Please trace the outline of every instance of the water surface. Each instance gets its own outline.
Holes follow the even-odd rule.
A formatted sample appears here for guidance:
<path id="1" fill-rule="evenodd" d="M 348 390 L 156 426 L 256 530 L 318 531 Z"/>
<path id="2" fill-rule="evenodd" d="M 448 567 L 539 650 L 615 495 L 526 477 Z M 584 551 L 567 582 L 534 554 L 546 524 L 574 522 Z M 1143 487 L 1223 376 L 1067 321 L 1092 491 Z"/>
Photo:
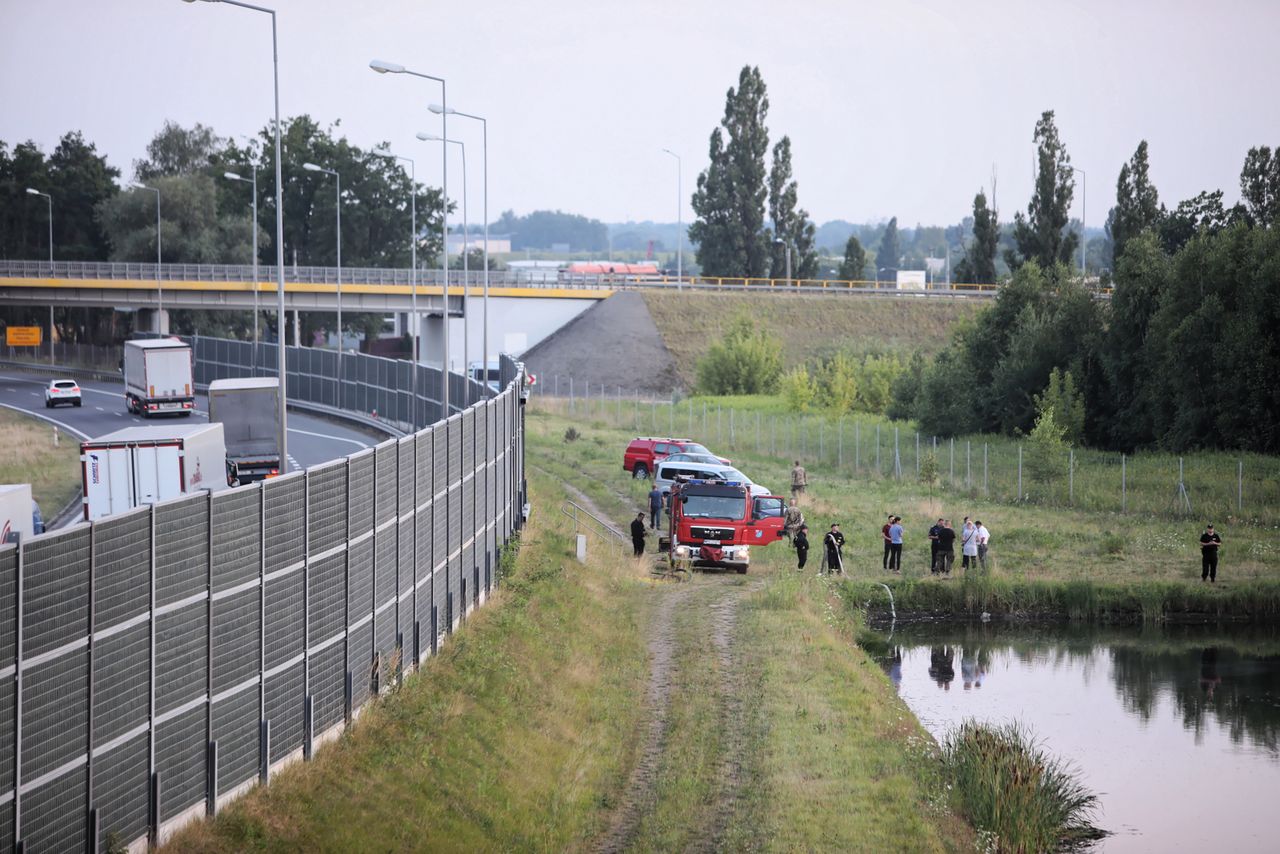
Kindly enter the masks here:
<path id="1" fill-rule="evenodd" d="M 939 739 L 968 717 L 999 724 L 1015 719 L 1029 725 L 1050 752 L 1074 761 L 1084 781 L 1101 797 L 1098 824 L 1113 834 L 1095 848 L 1107 852 L 1203 851 L 1280 852 L 1276 816 L 1280 808 L 1280 633 L 1274 628 L 1204 626 L 1126 629 L 1070 626 L 1032 628 L 987 624 L 898 627 L 891 635 L 883 630 L 867 645 L 925 727 Z"/>

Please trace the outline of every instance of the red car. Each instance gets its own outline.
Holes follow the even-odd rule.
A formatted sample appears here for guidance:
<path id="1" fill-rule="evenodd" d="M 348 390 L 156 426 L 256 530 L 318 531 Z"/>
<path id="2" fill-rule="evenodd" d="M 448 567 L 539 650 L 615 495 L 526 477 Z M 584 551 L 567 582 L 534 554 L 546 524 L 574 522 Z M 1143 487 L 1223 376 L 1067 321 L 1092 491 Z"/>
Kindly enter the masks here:
<path id="1" fill-rule="evenodd" d="M 689 439 L 680 439 L 653 437 L 638 437 L 630 442 L 624 453 L 623 469 L 632 474 L 634 478 L 643 479 L 650 477 L 657 464 L 671 454 L 680 453 L 703 454 L 715 456 L 704 446 Z M 717 457 L 722 463 L 729 464 L 730 460 Z"/>

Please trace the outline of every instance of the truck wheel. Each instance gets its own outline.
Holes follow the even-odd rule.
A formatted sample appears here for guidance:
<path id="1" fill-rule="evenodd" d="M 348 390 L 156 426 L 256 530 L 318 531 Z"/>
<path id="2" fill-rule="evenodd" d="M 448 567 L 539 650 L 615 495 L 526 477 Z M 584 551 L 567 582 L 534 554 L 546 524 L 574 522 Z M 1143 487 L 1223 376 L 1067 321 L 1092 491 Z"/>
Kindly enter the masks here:
<path id="1" fill-rule="evenodd" d="M 744 566 L 737 567 L 737 574 L 747 574 L 748 567 Z"/>
<path id="2" fill-rule="evenodd" d="M 645 464 L 641 463 L 636 465 L 633 471 L 633 478 L 643 480 L 648 478 L 649 474 L 648 468 Z"/>
<path id="3" fill-rule="evenodd" d="M 82 406 L 82 402 L 81 400 L 77 400 L 75 401 L 74 402 L 74 406 L 78 408 Z"/>

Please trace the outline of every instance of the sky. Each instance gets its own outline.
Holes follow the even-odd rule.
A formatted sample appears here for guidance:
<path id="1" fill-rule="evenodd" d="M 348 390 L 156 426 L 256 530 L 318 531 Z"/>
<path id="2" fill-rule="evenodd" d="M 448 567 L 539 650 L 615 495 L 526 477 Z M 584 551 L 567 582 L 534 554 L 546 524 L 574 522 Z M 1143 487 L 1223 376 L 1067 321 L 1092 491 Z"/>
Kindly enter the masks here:
<path id="1" fill-rule="evenodd" d="M 438 84 L 405 75 L 375 75 L 367 63 L 377 57 L 447 80 L 449 105 L 489 120 L 489 213 L 558 209 L 612 222 L 651 220 L 693 220 L 690 198 L 730 87 L 744 64 L 758 64 L 768 87 L 770 140 L 790 135 L 800 203 L 815 220 L 880 221 L 896 215 L 902 225 L 953 223 L 969 213 L 975 192 L 997 180 L 996 201 L 1003 221 L 1027 206 L 1032 186 L 1034 125 L 1043 110 L 1054 109 L 1061 138 L 1087 184 L 1071 212 L 1096 227 L 1114 202 L 1117 172 L 1142 139 L 1149 141 L 1152 179 L 1168 206 L 1206 189 L 1222 189 L 1229 203 L 1239 197 L 1239 170 L 1249 146 L 1280 146 L 1279 51 L 1280 5 L 1272 0 L 1220 0 L 1216 3 L 1142 0 L 881 0 L 738 0 L 717 2 L 606 0 L 468 3 L 427 0 L 277 0 L 282 116 L 308 113 L 364 147 L 388 140 L 396 153 L 416 158 L 420 181 L 439 185 L 439 144 L 417 142 L 415 132 L 440 133 L 440 119 L 425 108 L 441 99 Z M 223 4 L 174 0 L 0 0 L 0 141 L 34 140 L 49 152 L 66 130 L 79 129 L 127 176 L 162 122 L 204 123 L 223 135 L 244 139 L 272 116 L 270 18 Z M 479 124 L 454 119 L 448 129 L 467 146 L 471 210 L 482 209 L 481 137 Z M 677 194 L 677 164 L 664 147 L 681 155 L 683 194 Z M 457 199 L 461 173 L 450 163 L 451 195 Z"/>

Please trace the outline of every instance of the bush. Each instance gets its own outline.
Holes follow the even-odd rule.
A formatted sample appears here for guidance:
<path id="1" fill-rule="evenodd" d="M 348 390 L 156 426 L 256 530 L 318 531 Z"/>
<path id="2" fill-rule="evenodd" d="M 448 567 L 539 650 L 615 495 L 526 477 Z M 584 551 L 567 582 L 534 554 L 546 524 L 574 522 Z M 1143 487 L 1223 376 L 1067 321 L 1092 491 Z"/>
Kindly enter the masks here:
<path id="1" fill-rule="evenodd" d="M 565 430 L 563 438 L 565 443 L 572 443 L 581 437 L 581 433 L 571 426 Z"/>
<path id="2" fill-rule="evenodd" d="M 816 384 L 802 365 L 793 369 L 784 374 L 781 379 L 781 392 L 789 410 L 802 413 L 808 411 L 816 396 L 817 390 Z"/>
<path id="3" fill-rule="evenodd" d="M 748 394 L 773 393 L 782 371 L 781 358 L 782 345 L 778 339 L 758 327 L 752 318 L 743 316 L 734 320 L 721 340 L 712 345 L 706 356 L 698 363 L 698 385 L 701 392 L 711 394 Z"/>

